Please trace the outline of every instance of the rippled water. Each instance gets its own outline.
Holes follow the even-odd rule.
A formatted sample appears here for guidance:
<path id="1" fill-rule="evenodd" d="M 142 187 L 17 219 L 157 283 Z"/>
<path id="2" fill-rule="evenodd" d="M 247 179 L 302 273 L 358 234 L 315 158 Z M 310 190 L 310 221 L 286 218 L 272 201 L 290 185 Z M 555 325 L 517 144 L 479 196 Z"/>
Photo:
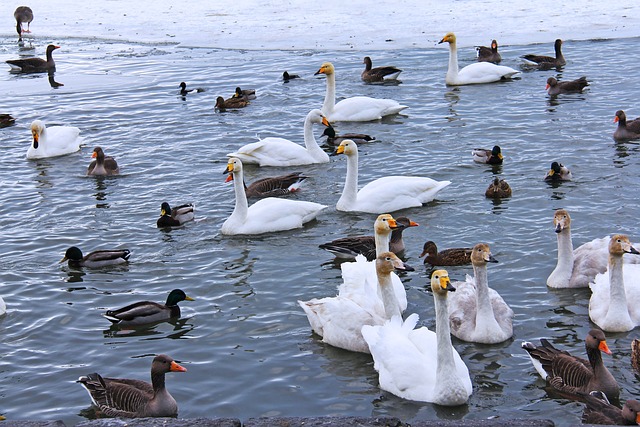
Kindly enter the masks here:
<path id="1" fill-rule="evenodd" d="M 552 224 L 553 209 L 566 208 L 572 213 L 575 245 L 617 231 L 639 241 L 638 200 L 631 192 L 639 185 L 638 144 L 612 141 L 614 111 L 622 109 L 637 117 L 638 63 L 626 54 L 639 40 L 567 41 L 563 47 L 569 62 L 563 72 L 526 72 L 513 82 L 455 88 L 444 86 L 448 50 L 442 48 L 377 52 L 275 51 L 231 51 L 78 39 L 60 40 L 55 80 L 65 85 L 53 90 L 46 77 L 0 73 L 1 112 L 16 116 L 16 126 L 0 130 L 0 222 L 3 232 L 2 294 L 10 310 L 0 321 L 0 412 L 11 419 L 61 419 L 70 425 L 82 420 L 90 399 L 74 379 L 94 370 L 110 376 L 148 378 L 150 354 L 167 353 L 182 362 L 189 372 L 168 376 L 168 387 L 180 405 L 180 417 L 219 416 L 235 417 L 321 415 L 395 416 L 404 420 L 429 419 L 544 417 L 563 425 L 579 422 L 581 405 L 548 397 L 519 343 L 544 337 L 581 356 L 588 329 L 588 290 L 548 290 L 545 281 L 556 262 L 556 239 Z M 326 82 L 312 75 L 326 59 L 337 65 L 338 96 L 366 95 L 393 98 L 410 107 L 405 114 L 378 122 L 337 124 L 337 132 L 358 131 L 376 135 L 377 142 L 361 147 L 361 182 L 386 174 L 416 174 L 454 182 L 430 205 L 401 212 L 422 225 L 405 233 L 407 262 L 418 269 L 403 278 L 409 296 L 409 312 L 419 312 L 423 324 L 434 327 L 433 299 L 425 289 L 426 273 L 417 257 L 425 240 L 435 240 L 441 248 L 488 242 L 500 263 L 489 265 L 489 282 L 515 310 L 514 339 L 499 345 L 479 345 L 453 341 L 473 375 L 474 393 L 467 406 L 456 409 L 405 401 L 379 390 L 371 357 L 328 347 L 315 338 L 296 300 L 333 295 L 341 280 L 339 267 L 316 245 L 344 235 L 370 234 L 375 215 L 338 213 L 334 208 L 342 188 L 346 165 L 342 155 L 327 164 L 296 168 L 311 176 L 297 197 L 330 205 L 317 221 L 300 230 L 245 238 L 220 236 L 219 227 L 233 209 L 232 185 L 224 183 L 225 154 L 261 136 L 280 135 L 301 142 L 304 115 L 322 104 Z M 168 291 L 179 286 L 197 301 L 183 304 L 182 320 L 136 331 L 114 331 L 100 313 L 141 299 L 164 300 Z M 80 127 L 86 143 L 80 153 L 53 159 L 26 161 L 32 119 Z M 77 271 L 57 263 L 71 244 L 89 250 L 123 246 L 133 250 L 130 266 L 110 269 Z M 638 333 L 607 334 L 614 356 L 604 359 L 623 388 L 622 400 L 640 395 L 640 388 L 630 366 L 630 342 Z M 156 229 L 155 222 L 162 201 L 197 203 L 197 221 L 169 232 Z M 363 56 L 370 54 L 377 65 L 393 64 L 405 70 L 398 86 L 364 85 L 359 79 Z M 120 162 L 122 176 L 102 179 L 84 177 L 92 149 L 98 144 Z M 257 89 L 258 99 L 244 110 L 219 114 L 212 109 L 217 95 L 229 96 L 237 86 Z M 567 80 L 587 75 L 592 84 L 584 94 L 548 98 L 543 86 L 551 75 Z M 471 162 L 470 149 L 496 145 L 502 145 L 506 164 L 495 169 Z M 498 203 L 485 199 L 483 192 L 496 172 L 513 186 L 513 198 Z M 504 64 L 518 67 L 521 54 L 552 52 L 551 45 L 501 46 Z M 541 179 L 554 159 L 573 169 L 574 181 L 557 186 L 546 185 Z M 180 80 L 208 90 L 181 100 L 176 91 Z M 247 168 L 247 181 L 280 173 L 280 168 Z M 18 56 L 14 40 L 4 39 L 0 47 L 2 61 Z M 304 77 L 284 85 L 279 79 L 285 69 Z M 473 49 L 460 49 L 461 64 L 474 61 Z M 449 272 L 460 281 L 471 270 L 459 267 Z M 38 54 L 48 43 L 38 40 Z"/>

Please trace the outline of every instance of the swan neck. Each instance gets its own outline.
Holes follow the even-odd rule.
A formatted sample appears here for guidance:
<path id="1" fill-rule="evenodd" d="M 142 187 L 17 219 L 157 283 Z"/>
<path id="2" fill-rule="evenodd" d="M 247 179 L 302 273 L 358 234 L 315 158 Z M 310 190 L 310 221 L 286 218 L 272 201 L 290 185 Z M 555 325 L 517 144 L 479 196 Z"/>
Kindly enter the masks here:
<path id="1" fill-rule="evenodd" d="M 322 111 L 325 116 L 330 116 L 334 109 L 335 105 L 335 95 L 336 87 L 335 78 L 335 74 L 331 73 L 326 75 L 326 92 L 324 101 Z"/>
<path id="2" fill-rule="evenodd" d="M 240 217 L 243 221 L 246 219 L 248 211 L 248 203 L 245 191 L 244 184 L 243 172 L 241 170 L 235 174 L 233 181 L 234 185 L 235 199 L 235 205 L 234 210 L 231 216 L 234 217 Z"/>
<path id="3" fill-rule="evenodd" d="M 313 133 L 313 124 L 310 117 L 306 117 L 304 124 L 304 140 L 305 146 L 308 152 L 313 155 L 319 153 L 325 154 L 319 146 L 315 137 Z"/>
<path id="4" fill-rule="evenodd" d="M 621 307 L 627 308 L 626 296 L 623 277 L 623 257 L 620 255 L 615 255 L 609 254 L 609 271 L 610 293 L 610 302 L 609 307 Z"/>
<path id="5" fill-rule="evenodd" d="M 446 296 L 436 294 L 434 300 L 435 300 L 436 322 L 437 352 L 437 360 L 436 383 L 443 383 L 445 377 L 450 377 L 455 370 L 453 355 L 453 350 L 451 340 Z"/>
<path id="6" fill-rule="evenodd" d="M 386 318 L 391 319 L 395 315 L 401 316 L 402 312 L 393 288 L 392 281 L 390 273 L 377 273 L 379 287 L 380 289 Z"/>
<path id="7" fill-rule="evenodd" d="M 447 83 L 451 82 L 452 83 L 457 79 L 458 75 L 458 65 L 457 50 L 457 46 L 455 42 L 451 42 L 449 45 L 449 63 L 446 78 Z"/>
<path id="8" fill-rule="evenodd" d="M 476 288 L 477 308 L 477 316 L 485 318 L 488 316 L 494 317 L 492 305 L 490 300 L 486 265 L 473 265 L 474 275 Z"/>
<path id="9" fill-rule="evenodd" d="M 345 183 L 341 197 L 338 202 L 338 206 L 349 208 L 357 202 L 358 182 L 358 154 L 357 152 L 347 156 L 347 170 Z M 387 251 L 388 249 L 388 236 L 387 238 Z"/>

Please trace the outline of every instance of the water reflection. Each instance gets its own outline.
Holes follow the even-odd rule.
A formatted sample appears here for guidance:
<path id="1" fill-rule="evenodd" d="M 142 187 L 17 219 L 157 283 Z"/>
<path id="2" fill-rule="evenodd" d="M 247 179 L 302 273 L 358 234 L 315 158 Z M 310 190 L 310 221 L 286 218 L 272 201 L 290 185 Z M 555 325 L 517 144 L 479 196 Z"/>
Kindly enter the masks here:
<path id="1" fill-rule="evenodd" d="M 162 321 L 144 325 L 132 326 L 121 326 L 116 324 L 112 324 L 109 329 L 103 330 L 103 338 L 146 337 L 148 339 L 162 339 L 166 338 L 173 339 L 179 339 L 183 338 L 196 327 L 193 323 L 187 323 L 192 319 L 189 317 L 181 317 L 181 318 Z M 162 330 L 157 330 L 166 324 L 173 325 L 173 330 L 169 333 Z"/>
<path id="2" fill-rule="evenodd" d="M 103 176 L 94 176 L 96 192 L 93 195 L 99 203 L 98 203 L 96 204 L 96 208 L 109 208 L 109 203 L 106 203 L 107 194 L 107 188 L 106 181 L 107 177 Z M 105 203 L 100 203 L 101 202 L 105 202 Z"/>

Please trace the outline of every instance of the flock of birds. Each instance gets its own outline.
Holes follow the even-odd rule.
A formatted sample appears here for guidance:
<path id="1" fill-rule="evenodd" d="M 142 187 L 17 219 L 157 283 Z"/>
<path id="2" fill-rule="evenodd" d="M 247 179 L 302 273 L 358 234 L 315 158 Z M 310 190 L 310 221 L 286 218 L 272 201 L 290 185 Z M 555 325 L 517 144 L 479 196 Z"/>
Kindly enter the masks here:
<path id="1" fill-rule="evenodd" d="M 489 284 L 487 266 L 497 262 L 486 243 L 479 243 L 471 248 L 452 248 L 440 251 L 432 240 L 425 243 L 421 256 L 431 270 L 430 283 L 435 302 L 436 331 L 417 326 L 418 314 L 407 314 L 407 294 L 396 272 L 413 270 L 398 257 L 404 252 L 403 231 L 419 224 L 405 217 L 394 218 L 390 213 L 430 202 L 451 183 L 420 176 L 383 176 L 360 187 L 358 181 L 358 145 L 375 139 L 366 134 L 336 135 L 331 123 L 339 121 L 369 121 L 399 113 L 408 107 L 393 100 L 356 96 L 336 102 L 335 67 L 326 61 L 315 74 L 326 76 L 326 93 L 322 108 L 309 111 L 303 125 L 304 146 L 280 137 L 264 138 L 231 151 L 224 173 L 234 186 L 235 208 L 220 229 L 223 235 L 250 235 L 295 229 L 316 218 L 327 206 L 314 202 L 280 198 L 295 192 L 307 177 L 298 171 L 245 184 L 243 165 L 288 167 L 330 162 L 329 155 L 320 147 L 314 136 L 314 125 L 324 127 L 323 134 L 335 148 L 333 155 L 346 155 L 346 176 L 342 194 L 335 206 L 338 211 L 378 214 L 373 227 L 373 235 L 342 237 L 319 246 L 341 259 L 342 281 L 336 295 L 299 302 L 314 332 L 328 345 L 372 355 L 381 388 L 402 398 L 450 406 L 465 404 L 473 390 L 468 368 L 451 343 L 451 334 L 463 341 L 490 344 L 501 343 L 513 337 L 513 310 Z M 621 388 L 603 363 L 601 352 L 610 354 L 603 332 L 629 331 L 640 324 L 640 256 L 626 235 L 600 238 L 574 249 L 571 240 L 569 212 L 562 209 L 555 212 L 553 221 L 558 243 L 558 262 L 546 283 L 550 288 L 591 287 L 592 295 L 589 306 L 589 318 L 602 329 L 591 330 L 585 340 L 588 361 L 572 355 L 543 339 L 540 346 L 525 341 L 521 346 L 529 355 L 536 370 L 559 395 L 586 403 L 583 421 L 591 423 L 640 424 L 640 402 L 630 399 L 620 409 L 617 405 Z M 140 380 L 105 378 L 94 372 L 78 379 L 102 415 L 123 417 L 176 416 L 179 407 L 165 387 L 165 373 L 187 371 L 166 354 L 154 357 L 151 368 L 151 384 Z M 449 66 L 445 81 L 448 85 L 491 83 L 514 77 L 519 71 L 502 65 L 497 42 L 478 48 L 478 62 L 459 69 L 455 34 L 447 33 L 439 43 L 449 43 Z M 103 313 L 110 322 L 123 326 L 147 325 L 180 317 L 179 302 L 194 300 L 179 289 L 172 290 L 163 304 L 145 300 Z M 27 159 L 57 157 L 78 151 L 83 141 L 78 128 L 66 126 L 47 127 L 37 119 L 31 125 L 32 141 L 26 155 Z M 76 247 L 70 247 L 62 260 L 74 268 L 96 268 L 127 263 L 132 252 L 126 249 L 98 250 L 85 255 Z M 173 207 L 163 201 L 157 227 L 178 227 L 195 218 L 193 203 Z M 15 72 L 55 72 L 52 53 L 58 46 L 48 45 L 45 58 L 28 58 L 6 61 Z M 86 175 L 107 176 L 119 174 L 119 164 L 100 147 L 95 147 Z M 391 66 L 373 67 L 371 57 L 365 57 L 361 79 L 367 83 L 382 83 L 397 79 L 402 70 Z M 219 111 L 247 107 L 256 96 L 255 91 L 238 88 L 230 98 L 217 97 L 215 108 Z M 565 66 L 561 40 L 555 40 L 555 56 L 525 55 L 526 63 L 543 70 Z M 617 111 L 615 139 L 640 139 L 640 119 L 627 121 L 624 111 Z M 573 81 L 547 80 L 548 95 L 580 92 L 589 84 L 585 76 Z M 504 159 L 500 146 L 472 151 L 473 162 L 500 166 Z M 22 5 L 14 11 L 20 42 L 34 17 L 31 9 Z M 486 191 L 486 197 L 511 197 L 509 183 L 496 177 Z M 444 267 L 471 264 L 474 276 L 467 275 L 465 281 L 452 282 Z M 556 160 L 544 180 L 571 180 L 571 171 Z M 204 89 L 189 89 L 182 81 L 179 94 L 184 97 Z M 282 77 L 285 82 L 299 77 L 285 71 Z M 7 309 L 0 297 L 0 315 Z M 260 199 L 249 206 L 248 198 Z"/>

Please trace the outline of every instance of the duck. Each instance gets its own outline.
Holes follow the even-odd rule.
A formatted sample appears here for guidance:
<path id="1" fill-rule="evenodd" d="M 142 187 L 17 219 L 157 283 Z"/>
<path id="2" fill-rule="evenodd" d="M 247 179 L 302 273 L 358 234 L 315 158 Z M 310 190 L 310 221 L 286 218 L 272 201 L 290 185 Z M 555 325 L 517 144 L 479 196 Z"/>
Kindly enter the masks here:
<path id="1" fill-rule="evenodd" d="M 50 72 L 54 72 L 56 68 L 55 62 L 53 58 L 52 53 L 55 49 L 59 49 L 61 47 L 51 44 L 46 47 L 46 60 L 41 58 L 33 57 L 6 61 L 11 68 L 11 71 L 16 72 L 29 73 Z"/>
<path id="2" fill-rule="evenodd" d="M 380 388 L 401 398 L 416 401 L 429 402 L 445 406 L 457 406 L 466 403 L 472 393 L 472 385 L 468 369 L 451 343 L 447 304 L 447 294 L 455 289 L 451 284 L 446 270 L 436 270 L 431 277 L 431 287 L 434 295 L 436 316 L 436 329 L 435 333 L 425 327 L 415 328 L 420 316 L 414 312 L 403 321 L 400 315 L 396 315 L 382 325 L 366 325 L 362 327 L 362 334 L 369 347 L 374 363 L 374 369 L 378 372 Z"/>
<path id="3" fill-rule="evenodd" d="M 304 311 L 314 332 L 321 337 L 323 342 L 332 346 L 355 352 L 369 353 L 369 348 L 362 335 L 361 329 L 365 325 L 371 325 L 382 324 L 385 319 L 399 312 L 398 304 L 393 291 L 391 273 L 395 270 L 413 270 L 406 266 L 393 252 L 383 252 L 375 260 L 377 279 L 377 287 L 381 290 L 382 298 L 391 300 L 385 304 L 386 311 L 382 314 L 371 310 L 360 305 L 355 301 L 343 295 L 297 302 Z"/>
<path id="4" fill-rule="evenodd" d="M 570 170 L 562 164 L 556 161 L 552 162 L 550 170 L 546 174 L 544 178 L 545 181 L 552 182 L 568 181 L 572 180 L 572 174 Z"/>
<path id="5" fill-rule="evenodd" d="M 194 299 L 186 294 L 182 289 L 174 289 L 168 295 L 165 304 L 161 304 L 150 301 L 144 301 L 133 303 L 119 309 L 106 311 L 104 315 L 112 324 L 122 326 L 135 326 L 158 322 L 180 317 L 181 313 L 178 303 L 184 301 L 194 301 Z"/>
<path id="6" fill-rule="evenodd" d="M 194 212 L 195 208 L 193 203 L 187 203 L 172 208 L 167 201 L 161 203 L 161 215 L 157 221 L 157 228 L 173 227 L 180 226 L 189 221 L 193 220 L 195 216 Z"/>
<path id="7" fill-rule="evenodd" d="M 640 139 L 640 117 L 630 121 L 627 121 L 626 113 L 622 110 L 618 110 L 615 115 L 614 119 L 614 123 L 618 123 L 617 128 L 612 137 L 616 140 L 629 140 Z"/>
<path id="8" fill-rule="evenodd" d="M 241 98 L 237 98 L 233 97 L 225 100 L 222 96 L 218 96 L 216 100 L 215 108 L 220 112 L 224 112 L 228 109 L 236 109 L 243 108 L 249 105 L 249 101 Z"/>
<path id="9" fill-rule="evenodd" d="M 434 267 L 467 265 L 471 263 L 471 255 L 474 248 L 452 248 L 439 251 L 434 241 L 428 241 L 424 243 L 422 252 L 419 256 L 420 258 L 424 257 L 424 264 L 428 264 Z"/>
<path id="10" fill-rule="evenodd" d="M 288 230 L 301 227 L 306 223 L 315 219 L 328 206 L 313 202 L 294 200 L 290 200 L 273 197 L 264 198 L 249 206 L 244 188 L 243 169 L 242 161 L 238 158 L 230 158 L 223 174 L 228 174 L 227 181 L 233 181 L 235 194 L 235 206 L 231 215 L 226 219 L 221 228 L 222 235 L 249 235 Z"/>
<path id="11" fill-rule="evenodd" d="M 206 90 L 202 88 L 199 88 L 187 89 L 187 85 L 184 81 L 179 84 L 180 89 L 179 94 L 184 97 L 191 93 L 198 93 L 203 92 Z"/>
<path id="12" fill-rule="evenodd" d="M 330 122 L 343 121 L 371 121 L 378 120 L 385 116 L 396 114 L 409 107 L 390 99 L 381 99 L 362 96 L 357 96 L 344 99 L 337 103 L 335 101 L 336 84 L 335 81 L 335 69 L 332 63 L 326 61 L 314 75 L 322 74 L 326 75 L 326 92 L 322 112 Z"/>
<path id="13" fill-rule="evenodd" d="M 520 72 L 510 67 L 497 65 L 489 62 L 479 62 L 468 65 L 459 70 L 458 65 L 456 37 L 454 33 L 448 32 L 441 40 L 438 44 L 446 42 L 449 43 L 449 62 L 448 69 L 445 80 L 445 84 L 454 86 L 459 85 L 478 84 L 495 82 L 509 79 Z"/>
<path id="14" fill-rule="evenodd" d="M 581 399 L 585 404 L 581 420 L 583 424 L 614 425 L 635 425 L 640 424 L 640 402 L 634 399 L 627 399 L 623 405 L 622 409 L 617 406 L 611 404 L 605 395 L 600 391 L 592 391 L 589 393 L 580 393 Z"/>
<path id="15" fill-rule="evenodd" d="M 76 268 L 81 267 L 98 268 L 106 266 L 117 265 L 127 263 L 131 254 L 130 250 L 126 249 L 100 250 L 92 251 L 84 257 L 82 252 L 78 247 L 72 246 L 66 250 L 66 252 L 60 263 L 67 261 L 69 266 Z"/>
<path id="16" fill-rule="evenodd" d="M 512 196 L 512 190 L 510 186 L 506 180 L 494 177 L 493 181 L 488 187 L 485 192 L 485 196 L 488 198 L 498 199 L 503 198 L 508 198 Z"/>
<path id="17" fill-rule="evenodd" d="M 536 371 L 551 387 L 564 395 L 576 397 L 579 392 L 588 393 L 593 390 L 601 390 L 610 400 L 617 400 L 620 392 L 620 387 L 603 362 L 601 352 L 611 355 L 613 353 L 609 349 L 603 331 L 594 328 L 589 331 L 586 337 L 585 344 L 588 360 L 574 356 L 566 351 L 557 349 L 547 340 L 543 338 L 540 346 L 536 346 L 530 342 L 525 341 L 521 345 L 529 356 Z"/>
<path id="18" fill-rule="evenodd" d="M 546 70 L 552 68 L 559 68 L 565 66 L 566 62 L 561 49 L 563 43 L 561 39 L 556 39 L 554 43 L 555 57 L 546 56 L 542 55 L 531 54 L 523 55 L 522 58 L 538 67 L 540 69 Z"/>
<path id="19" fill-rule="evenodd" d="M 119 167 L 116 161 L 113 157 L 109 156 L 105 156 L 104 152 L 102 148 L 98 146 L 94 148 L 92 156 L 95 160 L 91 162 L 87 169 L 87 176 L 111 176 L 119 174 Z"/>
<path id="20" fill-rule="evenodd" d="M 248 198 L 253 198 L 276 197 L 292 194 L 293 193 L 299 191 L 300 185 L 308 177 L 302 174 L 302 172 L 294 172 L 288 174 L 277 176 L 263 178 L 256 180 L 249 185 L 245 185 L 245 193 Z"/>
<path id="21" fill-rule="evenodd" d="M 44 122 L 40 120 L 34 120 L 30 127 L 33 139 L 32 143 L 27 151 L 26 159 L 36 159 L 54 157 L 70 154 L 79 151 L 82 140 L 79 128 L 70 126 L 55 126 L 47 128 Z"/>
<path id="22" fill-rule="evenodd" d="M 292 74 L 287 71 L 284 71 L 282 77 L 283 81 L 286 83 L 291 80 L 296 79 L 300 79 L 300 76 L 296 74 Z"/>
<path id="23" fill-rule="evenodd" d="M 501 146 L 495 145 L 491 150 L 487 149 L 477 148 L 472 150 L 472 157 L 474 162 L 479 163 L 494 165 L 499 165 L 503 164 L 504 157 L 501 151 Z"/>
<path id="24" fill-rule="evenodd" d="M 347 139 L 353 140 L 355 142 L 359 145 L 360 144 L 370 142 L 377 139 L 367 134 L 355 133 L 349 133 L 337 135 L 333 126 L 329 125 L 324 129 L 323 136 L 327 136 L 326 143 L 333 146 L 339 145 L 343 141 Z"/>
<path id="25" fill-rule="evenodd" d="M 598 274 L 589 286 L 592 292 L 589 303 L 589 318 L 603 330 L 609 332 L 625 332 L 633 329 L 640 324 L 640 284 L 638 280 L 640 276 L 640 264 L 627 264 L 623 266 L 623 257 L 624 253 L 640 254 L 630 243 L 628 236 L 621 234 L 617 234 L 612 236 L 609 242 L 609 260 L 608 271 Z"/>
<path id="26" fill-rule="evenodd" d="M 256 90 L 254 89 L 246 89 L 244 90 L 239 87 L 236 87 L 234 94 L 233 93 L 232 98 L 247 100 L 247 101 L 251 100 L 256 99 Z"/>
<path id="27" fill-rule="evenodd" d="M 15 118 L 9 114 L 0 114 L 0 128 L 3 128 L 13 126 L 15 123 Z"/>
<path id="28" fill-rule="evenodd" d="M 589 85 L 585 75 L 575 80 L 558 82 L 554 77 L 549 77 L 547 80 L 546 89 L 549 95 L 554 96 L 559 94 L 574 93 L 581 93 L 584 88 Z"/>
<path id="29" fill-rule="evenodd" d="M 14 17 L 16 20 L 16 30 L 19 36 L 19 40 L 22 41 L 22 33 L 30 33 L 30 24 L 33 20 L 34 16 L 31 8 L 27 6 L 20 6 L 15 9 L 14 13 Z M 27 23 L 27 27 L 26 31 L 23 27 L 23 23 Z"/>
<path id="30" fill-rule="evenodd" d="M 151 367 L 151 384 L 144 381 L 133 379 L 105 378 L 97 373 L 79 377 L 77 381 L 87 390 L 93 403 L 102 414 L 111 417 L 136 418 L 145 417 L 176 417 L 178 413 L 178 404 L 165 387 L 165 373 L 170 372 L 186 372 L 187 370 L 167 355 L 161 354 L 154 357 Z"/>
<path id="31" fill-rule="evenodd" d="M 440 191 L 452 183 L 448 181 L 437 181 L 427 177 L 407 176 L 387 176 L 370 182 L 358 191 L 358 151 L 357 144 L 352 140 L 346 140 L 341 142 L 333 154 L 336 155 L 343 154 L 347 155 L 347 171 L 345 183 L 342 194 L 336 205 L 336 210 L 351 212 L 355 211 L 379 214 L 391 212 L 412 207 L 419 207 L 433 200 Z"/>
<path id="32" fill-rule="evenodd" d="M 330 159 L 328 154 L 323 151 L 318 144 L 313 134 L 313 124 L 321 124 L 328 127 L 329 122 L 319 109 L 313 109 L 306 116 L 304 122 L 304 147 L 292 141 L 278 137 L 268 137 L 253 143 L 247 144 L 234 152 L 227 154 L 227 157 L 239 158 L 244 164 L 256 164 L 259 166 L 280 166 L 282 167 L 321 163 L 328 163 Z"/>
<path id="33" fill-rule="evenodd" d="M 513 322 L 514 312 L 499 294 L 498 292 L 488 287 L 487 270 L 487 263 L 497 263 L 498 261 L 492 256 L 489 245 L 485 243 L 478 243 L 473 248 L 471 255 L 471 261 L 474 273 L 473 277 L 467 275 L 465 282 L 453 282 L 456 292 L 448 296 L 448 305 L 451 334 L 464 341 L 488 344 L 494 344 L 506 341 L 513 336 Z"/>
<path id="34" fill-rule="evenodd" d="M 364 255 L 367 261 L 373 261 L 376 257 L 376 251 L 375 236 L 365 235 L 367 236 L 355 236 L 339 238 L 323 244 L 319 245 L 319 248 L 329 251 L 339 259 L 355 259 L 358 254 Z M 391 236 L 389 242 L 389 250 L 397 255 L 403 253 L 405 249 L 405 244 L 403 238 L 403 233 L 407 228 L 419 226 L 420 225 L 406 217 L 394 218 L 398 226 L 391 231 Z"/>
<path id="35" fill-rule="evenodd" d="M 382 82 L 392 80 L 397 80 L 398 76 L 403 71 L 393 66 L 385 66 L 372 68 L 372 61 L 369 56 L 365 56 L 363 62 L 365 65 L 365 70 L 361 73 L 361 78 L 364 82 L 369 83 Z"/>
<path id="36" fill-rule="evenodd" d="M 638 374 L 640 374 L 640 339 L 636 339 L 638 338 L 632 340 L 631 345 L 631 364 L 633 368 L 636 372 Z"/>
<path id="37" fill-rule="evenodd" d="M 497 64 L 501 62 L 501 56 L 498 50 L 498 42 L 494 39 L 491 43 L 491 47 L 481 46 L 476 47 L 477 54 L 477 58 L 478 62 L 489 62 Z"/>

